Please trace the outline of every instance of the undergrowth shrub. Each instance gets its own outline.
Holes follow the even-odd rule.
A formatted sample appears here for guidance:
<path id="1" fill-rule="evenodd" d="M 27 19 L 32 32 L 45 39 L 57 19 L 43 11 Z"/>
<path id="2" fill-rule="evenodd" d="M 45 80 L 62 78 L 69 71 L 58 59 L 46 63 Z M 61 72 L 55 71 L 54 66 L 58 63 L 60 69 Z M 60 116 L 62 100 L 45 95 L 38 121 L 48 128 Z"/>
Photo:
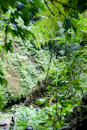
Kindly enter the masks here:
<path id="1" fill-rule="evenodd" d="M 16 123 L 15 128 L 14 126 L 14 130 L 16 129 L 17 130 L 25 130 L 27 126 L 33 126 L 34 130 L 54 130 L 52 129 L 56 130 L 60 128 L 64 125 L 64 118 L 66 114 L 66 111 L 71 112 L 72 110 L 71 111 L 71 106 L 69 106 L 65 109 L 62 112 L 61 108 L 62 110 L 62 106 L 59 102 L 57 105 L 58 105 L 59 112 L 57 116 L 56 113 L 56 104 L 49 107 L 41 108 L 43 109 L 32 107 L 34 106 L 30 106 L 29 108 L 22 105 L 18 108 L 13 107 L 15 108 L 12 109 L 16 109 L 15 117 Z M 61 118 L 60 120 L 58 119 Z"/>

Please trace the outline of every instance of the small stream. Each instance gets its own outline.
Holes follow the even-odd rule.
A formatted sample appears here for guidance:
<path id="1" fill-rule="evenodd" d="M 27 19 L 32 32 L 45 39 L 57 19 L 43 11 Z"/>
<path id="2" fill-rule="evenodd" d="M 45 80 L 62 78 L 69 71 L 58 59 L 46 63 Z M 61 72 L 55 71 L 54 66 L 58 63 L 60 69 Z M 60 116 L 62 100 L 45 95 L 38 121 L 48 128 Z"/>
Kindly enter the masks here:
<path id="1" fill-rule="evenodd" d="M 20 103 L 23 103 L 26 99 L 26 97 L 23 97 L 19 100 L 15 101 L 11 100 L 11 101 L 7 103 L 3 110 L 4 113 L 6 110 L 6 109 L 10 109 L 13 105 L 18 104 L 16 105 L 20 105 Z"/>

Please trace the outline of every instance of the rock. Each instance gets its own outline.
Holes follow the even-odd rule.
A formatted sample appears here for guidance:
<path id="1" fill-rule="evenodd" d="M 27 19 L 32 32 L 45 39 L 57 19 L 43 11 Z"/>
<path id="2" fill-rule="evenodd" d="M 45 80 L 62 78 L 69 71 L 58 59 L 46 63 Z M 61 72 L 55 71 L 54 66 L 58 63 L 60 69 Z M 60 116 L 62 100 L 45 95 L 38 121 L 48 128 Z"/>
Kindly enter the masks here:
<path id="1" fill-rule="evenodd" d="M 26 130 L 33 130 L 33 127 L 31 126 L 27 126 Z"/>
<path id="2" fill-rule="evenodd" d="M 70 130 L 70 126 L 69 125 L 67 126 L 62 127 L 62 129 L 60 130 Z"/>
<path id="3" fill-rule="evenodd" d="M 83 129 L 83 130 L 87 129 L 87 94 L 86 92 L 83 96 L 82 101 L 80 104 L 79 106 L 78 104 L 78 106 L 74 108 L 73 112 L 67 117 L 66 122 L 66 123 L 70 123 L 70 126 L 66 126 L 62 127 L 62 129 L 60 130 L 78 130 Z"/>
<path id="4" fill-rule="evenodd" d="M 8 124 L 1 122 L 0 123 L 0 129 L 3 130 L 9 130 Z"/>
<path id="5" fill-rule="evenodd" d="M 0 126 L 6 126 L 8 124 L 1 122 L 0 121 Z"/>
<path id="6" fill-rule="evenodd" d="M 0 130 L 9 130 L 10 118 L 2 118 L 4 119 L 0 120 Z"/>

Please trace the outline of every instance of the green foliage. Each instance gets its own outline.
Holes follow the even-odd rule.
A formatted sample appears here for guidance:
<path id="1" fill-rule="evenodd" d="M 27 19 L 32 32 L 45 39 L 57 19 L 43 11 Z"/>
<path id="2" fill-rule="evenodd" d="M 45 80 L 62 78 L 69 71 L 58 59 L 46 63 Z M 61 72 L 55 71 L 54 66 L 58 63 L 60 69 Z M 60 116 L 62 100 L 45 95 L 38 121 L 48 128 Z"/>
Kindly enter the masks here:
<path id="1" fill-rule="evenodd" d="M 5 101 L 1 91 L 1 85 L 7 85 L 7 80 L 6 80 L 4 75 L 3 72 L 4 69 L 3 68 L 1 64 L 0 67 L 0 110 L 2 110 L 5 104 Z"/>
<path id="2" fill-rule="evenodd" d="M 55 114 L 56 112 L 56 105 L 51 106 L 50 108 L 48 107 L 46 107 L 42 109 L 37 108 L 33 108 L 32 106 L 29 108 L 22 106 L 21 106 L 18 108 L 16 108 L 15 119 L 16 117 L 16 126 L 13 128 L 15 129 L 19 130 L 18 129 L 22 130 L 26 128 L 26 126 L 33 126 L 34 129 L 37 130 L 35 129 L 40 130 L 38 129 L 45 130 L 43 129 L 48 130 L 54 130 L 52 129 L 56 130 L 56 129 L 61 127 L 61 125 L 62 127 L 64 123 L 63 121 L 59 122 L 58 119 L 60 117 L 56 116 Z M 62 115 L 61 114 L 61 112 L 62 111 L 60 110 L 59 115 L 60 116 L 60 114 L 62 117 L 66 112 L 65 109 L 62 114 Z M 60 103 L 59 105 L 58 103 L 59 110 L 60 109 L 61 109 L 61 107 Z M 67 111 L 71 111 L 71 108 L 70 110 L 68 106 Z M 14 107 L 13 109 L 15 109 Z"/>
<path id="3" fill-rule="evenodd" d="M 7 82 L 3 73 L 3 68 L 1 64 L 0 66 L 0 82 L 1 86 L 2 84 L 6 85 L 7 83 Z"/>
<path id="4" fill-rule="evenodd" d="M 2 110 L 5 104 L 5 101 L 0 91 L 0 110 Z M 1 92 L 1 88 L 0 90 Z"/>
<path id="5" fill-rule="evenodd" d="M 86 87 L 87 87 L 85 83 L 86 83 L 87 71 L 86 72 L 87 66 L 85 63 L 87 62 L 86 54 L 87 56 L 86 45 L 84 48 L 79 46 L 81 45 L 79 43 L 82 37 L 79 36 L 80 35 L 82 36 L 80 31 L 79 34 L 79 35 L 77 33 L 78 38 L 75 36 L 77 35 L 72 32 L 72 34 L 71 32 L 72 38 L 67 40 L 66 43 L 62 47 L 58 48 L 61 55 L 62 56 L 58 55 L 57 60 L 54 53 L 53 55 L 52 62 L 51 61 L 48 77 L 48 83 L 50 79 L 49 87 L 48 85 L 47 89 L 49 90 L 47 94 L 36 102 L 41 104 L 45 103 L 47 107 L 45 107 L 41 109 L 35 108 L 36 107 L 27 108 L 23 106 L 17 108 L 17 113 L 15 114 L 16 118 L 16 125 L 14 129 L 19 129 L 21 130 L 26 128 L 26 126 L 30 125 L 34 127 L 34 129 L 40 130 L 39 129 L 43 130 L 44 129 L 48 130 L 53 129 L 55 130 L 60 128 L 64 125 L 64 121 L 69 114 L 70 114 L 74 107 L 78 105 L 81 101 L 82 95 L 85 91 L 87 91 Z M 32 44 L 28 44 L 26 43 L 25 45 L 21 45 L 20 49 L 19 49 L 21 52 L 21 48 L 24 49 L 25 54 L 28 55 L 33 55 L 36 62 L 42 66 L 43 66 L 45 74 L 46 74 L 47 68 L 48 70 L 47 66 L 49 62 L 48 59 L 50 59 L 49 53 L 50 55 L 50 49 L 48 52 L 48 47 L 44 47 L 43 49 L 38 49 L 40 50 L 35 49 L 33 45 Z M 22 69 L 23 73 L 23 78 L 25 77 L 26 73 L 24 70 L 26 67 Z M 27 46 L 28 50 L 29 48 L 29 52 L 25 51 Z M 27 72 L 29 70 L 28 68 Z M 64 38 L 59 38 L 62 39 Z"/>
<path id="6" fill-rule="evenodd" d="M 1 49 L 3 50 L 10 51 L 8 50 L 12 51 L 12 38 L 9 39 L 9 32 L 11 36 L 12 34 L 12 37 L 22 37 L 20 38 L 24 41 L 27 37 L 29 37 L 30 34 L 33 35 L 26 26 L 30 25 L 29 24 L 30 19 L 30 15 L 31 15 L 35 16 L 36 14 L 39 10 L 39 9 L 44 10 L 44 7 L 42 3 L 37 0 L 33 1 L 29 1 L 21 0 L 23 1 L 19 0 L 18 2 L 15 0 L 11 1 L 11 0 L 8 1 L 4 0 L 6 1 L 1 0 L 0 3 L 0 21 L 1 25 L 0 25 L 2 30 L 3 30 L 5 34 L 4 39 L 4 45 L 2 45 Z M 22 24 L 23 26 L 21 27 L 18 21 L 20 20 L 21 18 Z"/>
<path id="7" fill-rule="evenodd" d="M 62 27 L 64 30 L 63 35 L 64 33 L 68 34 L 69 39 L 71 36 L 70 32 L 71 33 L 73 30 L 76 33 L 79 28 L 78 24 L 77 23 L 79 19 L 79 17 L 78 13 L 83 7 L 84 6 L 86 6 L 86 2 L 83 2 L 82 6 L 80 7 L 79 6 L 79 0 L 75 2 L 66 0 L 67 1 L 58 2 L 60 1 L 52 0 L 54 1 L 48 0 L 50 1 L 45 1 L 46 7 L 46 12 L 40 12 L 39 16 L 41 16 L 41 19 L 36 22 L 35 22 L 34 26 L 32 23 L 30 30 L 34 35 L 36 40 L 35 41 L 35 46 L 36 44 L 37 48 L 42 46 L 40 45 L 43 44 L 43 46 L 46 42 L 47 43 L 51 40 L 55 39 L 56 37 L 60 36 L 60 30 L 61 26 L 57 23 L 60 21 L 63 22 Z M 84 10 L 85 12 L 85 9 Z M 48 23 L 50 24 L 47 24 Z M 62 44 L 62 41 L 61 42 Z"/>
<path id="8" fill-rule="evenodd" d="M 86 0 L 77 0 L 76 2 L 71 0 L 62 0 L 61 2 L 56 0 L 44 0 L 45 5 L 37 0 L 29 1 L 19 0 L 19 2 L 12 1 L 4 1 L 0 1 L 0 10 L 1 8 L 0 20 L 1 24 L 0 27 L 5 33 L 4 44 L 2 41 L 0 46 L 0 50 L 3 56 L 4 50 L 9 51 L 7 55 L 5 54 L 6 58 L 5 65 L 9 65 L 14 68 L 18 75 L 17 75 L 22 86 L 22 90 L 19 94 L 14 92 L 10 89 L 10 85 L 8 85 L 4 88 L 3 84 L 6 80 L 3 77 L 2 69 L 0 71 L 1 85 L 1 95 L 5 95 L 6 102 L 13 100 L 16 100 L 22 96 L 26 96 L 31 88 L 37 83 L 38 79 L 45 79 L 46 75 L 46 82 L 50 84 L 47 86 L 48 92 L 45 96 L 38 100 L 37 103 L 45 104 L 47 107 L 40 109 L 36 109 L 31 106 L 31 108 L 27 108 L 23 106 L 17 108 L 16 117 L 16 125 L 14 129 L 22 130 L 26 128 L 26 126 L 31 125 L 38 130 L 55 130 L 61 128 L 64 124 L 65 119 L 75 106 L 76 106 L 81 102 L 82 94 L 87 91 L 86 87 L 87 67 L 86 62 L 87 64 L 87 36 L 86 11 L 85 13 L 87 3 Z M 12 46 L 12 37 L 17 37 L 21 38 L 24 42 L 19 43 L 14 43 L 14 49 L 16 49 L 16 55 L 15 52 L 9 53 L 13 51 Z M 33 22 L 29 20 L 31 15 L 35 16 L 37 14 L 40 18 L 37 22 Z M 0 96 L 1 104 L 3 100 L 2 101 L 2 96 Z M 84 13 L 84 14 L 80 15 L 79 13 Z M 47 42 L 48 46 L 45 45 Z M 36 48 L 34 45 L 35 42 Z M 10 92 L 10 97 L 9 95 Z"/>
<path id="9" fill-rule="evenodd" d="M 47 87 L 49 91 L 45 98 L 40 99 L 40 100 L 37 102 L 42 104 L 44 103 L 49 106 L 50 109 L 52 107 L 52 110 L 50 113 L 51 113 L 53 110 L 55 114 L 48 114 L 50 117 L 49 122 L 45 118 L 45 122 L 41 123 L 42 127 L 40 128 L 40 126 L 36 127 L 37 129 L 58 129 L 62 127 L 63 124 L 64 126 L 64 120 L 67 115 L 71 112 L 71 108 L 72 108 L 80 103 L 83 92 L 87 90 L 86 87 L 87 86 L 83 84 L 87 83 L 83 81 L 86 80 L 87 73 L 86 68 L 87 57 L 86 59 L 87 52 L 86 50 L 87 48 L 86 43 L 84 47 L 80 45 L 80 42 L 83 38 L 83 32 L 87 27 L 86 25 L 84 29 L 84 22 L 83 25 L 81 24 L 82 18 L 81 21 L 77 23 L 81 28 L 79 28 L 78 33 L 79 34 L 76 34 L 72 31 L 70 32 L 72 37 L 70 39 L 69 36 L 67 33 L 65 34 L 67 39 L 65 40 L 66 44 L 64 44 L 63 43 L 62 48 L 58 48 L 61 55 L 60 57 L 59 55 L 57 60 L 53 57 L 50 67 L 48 78 L 51 81 L 48 87 Z M 46 127 L 46 125 L 48 123 L 49 124 L 50 121 L 51 125 Z M 62 39 L 62 40 L 64 43 L 63 38 L 59 37 L 58 40 Z M 53 116 L 55 119 L 52 119 Z M 85 42 L 87 41 L 85 40 L 84 40 Z M 43 111 L 42 108 L 41 111 Z M 57 120 L 56 118 L 54 117 L 57 117 Z M 69 29 L 68 32 L 69 34 Z M 53 108 L 52 105 L 54 106 Z M 85 78 L 84 76 L 85 74 Z M 56 106 L 55 104 L 56 102 Z M 43 113 L 45 113 L 44 111 Z M 46 111 L 47 113 L 47 110 Z"/>
<path id="10" fill-rule="evenodd" d="M 78 28 L 77 27 L 76 20 L 74 19 L 78 19 L 78 12 L 82 13 L 82 12 L 86 10 L 86 2 L 85 0 L 83 1 L 78 0 L 77 2 L 69 1 L 68 0 L 60 2 L 55 0 L 51 1 L 50 0 L 46 2 L 45 0 L 44 2 L 46 5 L 45 9 L 44 6 L 43 2 L 36 0 L 32 1 L 28 1 L 20 0 L 17 2 L 15 0 L 11 1 L 12 0 L 6 1 L 7 0 L 3 1 L 1 0 L 0 5 L 1 12 L 0 17 L 1 27 L 4 31 L 5 33 L 4 46 L 2 46 L 2 50 L 3 48 L 7 51 L 11 49 L 12 52 L 12 39 L 9 39 L 8 36 L 9 32 L 14 38 L 15 36 L 20 37 L 24 40 L 31 35 L 37 39 L 38 45 L 37 47 L 41 45 L 40 43 L 41 41 L 44 45 L 46 41 L 47 43 L 50 39 L 55 38 L 56 35 L 58 35 L 57 31 L 59 27 L 57 23 L 59 20 L 59 19 L 63 22 L 64 22 L 65 31 L 68 31 L 68 29 L 72 29 L 76 32 Z M 40 21 L 36 23 L 37 26 L 31 30 L 27 29 L 26 26 L 28 26 L 30 17 L 31 14 L 35 16 L 38 11 L 39 13 L 39 10 L 42 16 Z M 20 17 L 22 21 L 24 26 L 20 27 L 19 22 Z M 36 36 L 35 30 L 38 31 L 39 35 Z M 41 13 L 41 10 L 46 11 L 43 13 Z M 47 25 L 45 24 L 49 22 L 49 24 Z M 48 5 L 49 3 L 49 7 Z M 40 25 L 40 29 L 39 27 Z M 59 13 L 56 13 L 57 12 Z"/>
<path id="11" fill-rule="evenodd" d="M 9 52 L 4 55 L 4 61 L 2 61 L 3 67 L 5 71 L 5 80 L 6 78 L 8 83 L 5 85 L 2 84 L 1 89 L 1 93 L 3 96 L 6 103 L 13 101 L 16 102 L 16 101 L 22 99 L 20 98 L 26 97 L 29 93 L 30 89 L 37 84 L 38 80 L 40 80 L 44 79 L 46 74 L 49 56 L 50 51 L 49 51 L 48 47 L 46 50 L 40 49 L 41 50 L 36 50 L 35 46 L 28 41 L 25 42 L 27 43 L 23 43 L 21 40 L 18 45 L 18 43 L 14 43 L 14 51 L 13 53 Z"/>

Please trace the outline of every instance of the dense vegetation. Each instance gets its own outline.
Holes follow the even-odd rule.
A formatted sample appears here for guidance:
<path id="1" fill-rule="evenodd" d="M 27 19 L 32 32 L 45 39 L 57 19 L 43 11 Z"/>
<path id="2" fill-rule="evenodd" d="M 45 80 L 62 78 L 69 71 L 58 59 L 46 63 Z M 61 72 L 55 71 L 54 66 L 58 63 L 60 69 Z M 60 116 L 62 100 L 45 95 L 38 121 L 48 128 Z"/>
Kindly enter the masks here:
<path id="1" fill-rule="evenodd" d="M 87 80 L 86 82 L 87 76 L 87 12 L 86 10 L 87 4 L 86 0 L 77 0 L 76 2 L 71 0 L 62 0 L 61 2 L 57 0 L 47 0 L 49 1 L 43 0 L 42 1 L 34 0 L 30 1 L 20 0 L 18 2 L 14 1 L 16 0 L 10 1 L 5 0 L 5 1 L 0 0 L 0 29 L 3 31 L 0 31 L 0 92 L 0 108 L 2 109 L 8 103 L 19 101 L 27 96 L 34 86 L 34 88 L 38 85 L 38 81 L 43 84 L 44 88 L 46 85 L 46 90 L 36 102 L 36 103 L 29 106 L 29 103 L 26 108 L 23 104 L 19 106 L 17 105 L 13 106 L 11 110 L 16 110 L 15 116 L 16 122 L 14 129 L 19 130 L 24 130 L 28 125 L 32 125 L 35 130 L 55 130 L 59 129 L 63 126 L 66 125 L 64 121 L 69 114 L 73 111 L 74 107 L 80 104 L 82 97 L 83 93 L 87 93 Z M 43 108 L 38 107 L 42 106 Z"/>

